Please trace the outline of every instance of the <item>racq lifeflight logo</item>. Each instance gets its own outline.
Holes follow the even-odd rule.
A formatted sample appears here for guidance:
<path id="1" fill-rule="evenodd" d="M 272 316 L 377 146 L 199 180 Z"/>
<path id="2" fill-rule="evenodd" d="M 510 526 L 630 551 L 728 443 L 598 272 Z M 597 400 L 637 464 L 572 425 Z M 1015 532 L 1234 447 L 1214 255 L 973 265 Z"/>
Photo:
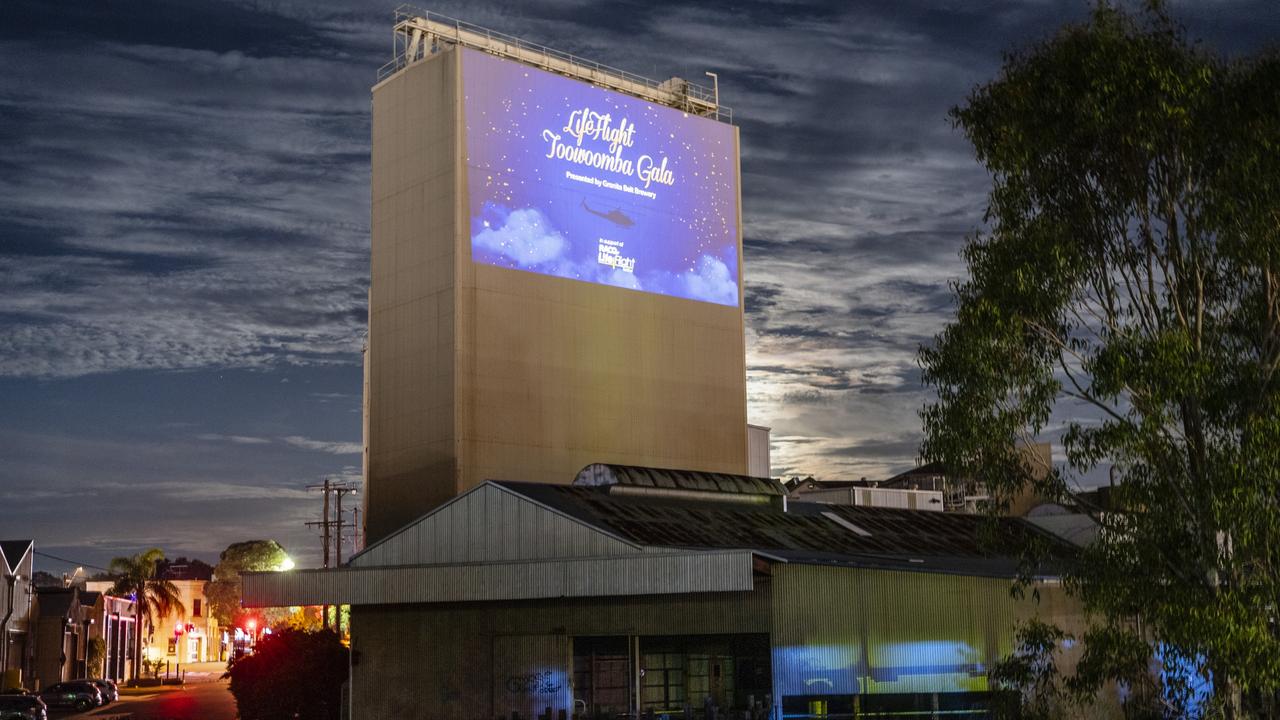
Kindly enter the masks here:
<path id="1" fill-rule="evenodd" d="M 462 50 L 468 200 L 473 263 L 483 264 L 731 306 L 739 305 L 736 134 L 731 126 L 473 50 Z"/>
<path id="2" fill-rule="evenodd" d="M 633 148 L 636 125 L 623 118 L 615 125 L 611 114 L 597 112 L 588 107 L 573 111 L 562 131 L 576 142 L 572 145 L 565 143 L 562 135 L 546 128 L 541 135 L 549 145 L 546 157 L 635 177 L 646 190 L 654 183 L 671 187 L 675 182 L 674 174 L 668 167 L 668 160 L 664 156 L 659 162 L 647 154 L 641 154 L 633 161 L 623 156 L 623 150 Z M 582 147 L 584 139 L 607 143 L 607 151 Z"/>

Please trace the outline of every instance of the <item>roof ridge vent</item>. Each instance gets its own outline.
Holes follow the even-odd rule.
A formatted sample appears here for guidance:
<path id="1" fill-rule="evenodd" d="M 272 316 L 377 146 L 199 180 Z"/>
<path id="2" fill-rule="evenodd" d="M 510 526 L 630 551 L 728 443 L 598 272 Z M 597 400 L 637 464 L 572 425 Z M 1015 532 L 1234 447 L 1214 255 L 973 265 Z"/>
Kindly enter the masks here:
<path id="1" fill-rule="evenodd" d="M 729 493 L 725 492 L 662 487 L 651 487 L 617 484 L 604 486 L 605 492 L 611 496 L 620 496 L 641 497 L 699 502 L 756 505 L 772 505 L 775 499 L 772 495 L 761 494 Z"/>
<path id="2" fill-rule="evenodd" d="M 712 472 L 599 463 L 593 463 L 583 468 L 576 476 L 573 485 L 590 487 L 611 486 L 626 486 L 636 488 L 669 489 L 715 494 L 781 497 L 786 494 L 782 485 L 770 478 Z"/>

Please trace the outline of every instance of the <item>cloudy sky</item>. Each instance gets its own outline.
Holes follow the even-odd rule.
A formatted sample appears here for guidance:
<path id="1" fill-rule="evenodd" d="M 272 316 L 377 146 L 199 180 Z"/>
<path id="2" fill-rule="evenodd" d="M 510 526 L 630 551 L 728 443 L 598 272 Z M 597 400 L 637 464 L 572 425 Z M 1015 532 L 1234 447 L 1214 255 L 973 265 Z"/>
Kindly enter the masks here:
<path id="1" fill-rule="evenodd" d="M 326 476 L 357 478 L 360 440 L 360 346 L 365 325 L 369 226 L 369 86 L 390 52 L 394 0 L 4 0 L 0 5 L 0 537 L 35 537 L 38 550 L 94 565 L 150 545 L 211 560 L 230 542 L 253 537 L 276 537 L 306 564 L 317 561 L 319 541 L 303 523 L 319 515 L 319 497 L 304 488 Z M 981 218 L 987 181 L 945 112 L 998 69 L 1002 51 L 1034 40 L 1087 12 L 1083 0 L 982 0 L 635 2 L 449 0 L 429 8 L 654 78 L 719 72 L 722 98 L 741 129 L 750 420 L 774 427 L 774 474 L 848 478 L 883 475 L 913 464 L 925 400 L 914 352 L 944 325 L 952 306 L 947 283 L 962 273 L 957 250 Z M 1174 10 L 1208 46 L 1230 53 L 1249 52 L 1280 36 L 1280 10 L 1272 0 L 1188 2 Z M 61 572 L 67 565 L 42 557 L 38 566 Z"/>

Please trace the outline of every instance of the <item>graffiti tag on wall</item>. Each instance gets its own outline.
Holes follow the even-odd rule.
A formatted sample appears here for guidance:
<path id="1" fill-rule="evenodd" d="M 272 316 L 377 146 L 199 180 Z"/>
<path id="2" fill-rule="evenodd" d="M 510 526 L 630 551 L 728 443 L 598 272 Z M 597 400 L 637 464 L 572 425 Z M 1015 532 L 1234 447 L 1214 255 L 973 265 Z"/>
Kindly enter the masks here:
<path id="1" fill-rule="evenodd" d="M 508 691 L 514 694 L 555 694 L 561 690 L 562 685 L 556 682 L 552 672 L 546 671 L 538 673 L 510 676 L 506 679 L 505 686 Z"/>

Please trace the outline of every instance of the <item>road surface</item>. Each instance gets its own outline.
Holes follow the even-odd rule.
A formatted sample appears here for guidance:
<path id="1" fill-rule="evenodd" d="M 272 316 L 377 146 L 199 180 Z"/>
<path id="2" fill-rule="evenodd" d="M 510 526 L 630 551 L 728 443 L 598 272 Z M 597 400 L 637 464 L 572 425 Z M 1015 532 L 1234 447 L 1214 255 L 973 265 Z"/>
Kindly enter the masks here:
<path id="1" fill-rule="evenodd" d="M 225 681 L 188 684 L 185 688 L 173 690 L 168 689 L 150 695 L 123 697 L 117 702 L 83 714 L 66 711 L 49 710 L 50 720 L 236 720 L 236 705 Z"/>

